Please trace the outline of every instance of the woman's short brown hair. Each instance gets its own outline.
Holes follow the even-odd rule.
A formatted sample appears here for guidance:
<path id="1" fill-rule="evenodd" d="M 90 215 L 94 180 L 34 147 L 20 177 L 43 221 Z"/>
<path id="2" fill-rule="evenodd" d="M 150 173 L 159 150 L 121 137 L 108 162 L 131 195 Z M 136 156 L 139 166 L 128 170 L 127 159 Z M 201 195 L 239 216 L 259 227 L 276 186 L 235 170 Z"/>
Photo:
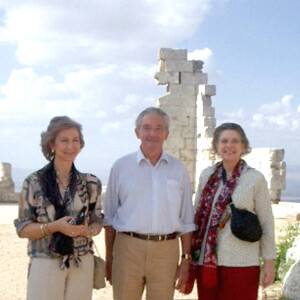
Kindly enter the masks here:
<path id="1" fill-rule="evenodd" d="M 215 154 L 218 154 L 217 147 L 221 133 L 226 130 L 234 130 L 240 134 L 242 143 L 244 145 L 245 149 L 244 153 L 242 154 L 247 154 L 251 152 L 251 149 L 249 141 L 243 129 L 239 124 L 233 123 L 223 123 L 215 129 L 212 142 L 212 148 Z"/>
<path id="2" fill-rule="evenodd" d="M 55 140 L 58 133 L 62 130 L 67 129 L 74 128 L 78 130 L 81 147 L 82 148 L 83 148 L 85 143 L 83 138 L 82 129 L 82 125 L 68 117 L 69 116 L 57 116 L 53 118 L 52 118 L 48 126 L 46 131 L 41 133 L 41 144 L 42 152 L 47 160 L 51 161 L 54 157 L 54 153 L 52 153 L 51 148 Z"/>

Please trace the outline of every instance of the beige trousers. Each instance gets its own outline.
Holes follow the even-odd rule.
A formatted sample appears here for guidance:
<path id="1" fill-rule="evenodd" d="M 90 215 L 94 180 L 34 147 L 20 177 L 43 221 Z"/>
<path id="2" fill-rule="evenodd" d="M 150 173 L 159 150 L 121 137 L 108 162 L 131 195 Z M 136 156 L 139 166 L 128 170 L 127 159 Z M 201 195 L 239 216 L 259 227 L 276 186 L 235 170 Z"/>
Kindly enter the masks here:
<path id="1" fill-rule="evenodd" d="M 176 272 L 178 264 L 179 252 L 179 246 L 177 238 L 173 240 L 156 242 L 157 241 L 147 241 L 129 236 L 121 233 L 117 233 L 114 245 L 113 256 L 113 266 L 112 277 L 114 300 L 140 300 L 142 296 L 145 285 L 146 287 L 146 298 L 149 300 L 172 300 L 174 295 L 174 288 Z"/>
<path id="2" fill-rule="evenodd" d="M 92 299 L 93 278 L 94 262 L 92 254 L 89 253 L 80 257 L 81 261 L 78 268 L 75 264 L 74 260 L 70 261 L 70 268 L 68 269 L 61 270 L 59 264 L 59 259 L 55 259 L 33 258 L 29 272 L 27 290 L 27 300 L 88 300 Z"/>

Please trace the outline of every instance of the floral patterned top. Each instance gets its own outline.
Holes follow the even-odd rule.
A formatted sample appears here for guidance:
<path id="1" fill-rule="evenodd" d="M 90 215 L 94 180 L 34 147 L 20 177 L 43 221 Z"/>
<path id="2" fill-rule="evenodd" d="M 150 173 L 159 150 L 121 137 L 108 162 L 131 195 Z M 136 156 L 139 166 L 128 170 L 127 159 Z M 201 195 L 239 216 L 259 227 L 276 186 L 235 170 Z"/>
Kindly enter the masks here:
<path id="1" fill-rule="evenodd" d="M 19 216 L 14 222 L 18 236 L 20 236 L 22 229 L 31 223 L 45 223 L 54 221 L 56 212 L 54 206 L 44 194 L 43 191 L 41 182 L 38 170 L 27 177 L 24 181 L 19 203 Z M 101 190 L 101 182 L 96 176 L 89 174 L 81 173 L 76 170 L 76 191 L 73 199 L 66 204 L 66 211 L 68 216 L 76 216 L 83 206 L 87 206 L 86 215 L 88 218 L 90 223 L 95 222 L 102 224 L 103 222 L 103 217 L 100 200 Z M 59 254 L 49 249 L 49 245 L 51 240 L 51 236 L 45 236 L 45 237 L 28 241 L 28 255 L 33 258 L 55 258 L 59 257 Z M 80 256 L 92 251 L 93 240 L 88 237 L 73 237 L 74 255 L 75 257 Z M 66 197 L 65 193 L 69 193 L 68 189 L 64 191 L 60 189 L 62 202 Z"/>

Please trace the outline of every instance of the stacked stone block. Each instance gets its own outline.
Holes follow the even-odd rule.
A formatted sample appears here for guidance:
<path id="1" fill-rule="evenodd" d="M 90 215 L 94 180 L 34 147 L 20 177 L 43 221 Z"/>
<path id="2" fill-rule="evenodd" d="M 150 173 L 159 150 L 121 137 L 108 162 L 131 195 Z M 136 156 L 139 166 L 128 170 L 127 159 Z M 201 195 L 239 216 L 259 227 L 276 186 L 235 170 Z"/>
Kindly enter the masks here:
<path id="1" fill-rule="evenodd" d="M 170 131 L 169 136 L 164 145 L 164 150 L 168 153 L 180 159 L 185 165 L 189 173 L 193 188 L 195 185 L 196 159 L 197 147 L 197 130 L 196 128 L 197 124 L 196 107 L 199 85 L 207 83 L 207 74 L 202 73 L 203 61 L 187 61 L 187 49 L 174 49 L 162 48 L 159 52 L 159 71 L 154 75 L 158 85 L 167 85 L 167 94 L 157 100 L 157 106 L 167 112 L 170 117 Z"/>
<path id="2" fill-rule="evenodd" d="M 3 202 L 3 203 L 12 202 L 17 202 L 18 200 L 18 194 L 14 192 L 15 187 L 12 179 L 11 164 L 7 163 L 0 163 L 0 203 Z"/>
<path id="3" fill-rule="evenodd" d="M 171 121 L 169 137 L 164 146 L 165 151 L 183 161 L 189 172 L 189 173 L 194 190 L 198 182 L 199 176 L 203 169 L 214 164 L 220 158 L 213 153 L 211 146 L 214 131 L 216 126 L 215 111 L 210 98 L 216 94 L 216 85 L 207 85 L 207 74 L 202 73 L 203 61 L 187 61 L 187 49 L 176 49 L 162 48 L 159 52 L 159 70 L 155 75 L 158 84 L 167 85 L 167 94 L 157 100 L 157 106 L 160 107 L 169 114 Z M 275 149 L 266 148 L 262 149 L 253 149 L 251 153 L 245 157 L 249 165 L 263 173 L 268 183 L 271 201 L 276 204 L 281 198 L 281 192 L 285 187 L 286 166 L 283 160 L 284 154 L 283 149 Z"/>
<path id="4" fill-rule="evenodd" d="M 209 166 L 213 165 L 215 161 L 215 156 L 212 150 L 211 145 L 214 131 L 216 126 L 215 111 L 214 107 L 212 107 L 212 102 L 211 97 L 216 95 L 216 85 L 200 85 L 199 89 L 199 93 L 197 101 L 197 151 L 196 178 L 198 179 L 202 170 Z"/>
<path id="5" fill-rule="evenodd" d="M 286 173 L 286 165 L 284 161 L 284 149 L 260 148 L 254 148 L 249 154 L 245 156 L 245 159 L 250 166 L 255 168 L 263 173 L 267 181 L 269 190 L 270 198 L 273 203 L 278 203 L 281 198 L 281 191 L 285 189 Z"/>

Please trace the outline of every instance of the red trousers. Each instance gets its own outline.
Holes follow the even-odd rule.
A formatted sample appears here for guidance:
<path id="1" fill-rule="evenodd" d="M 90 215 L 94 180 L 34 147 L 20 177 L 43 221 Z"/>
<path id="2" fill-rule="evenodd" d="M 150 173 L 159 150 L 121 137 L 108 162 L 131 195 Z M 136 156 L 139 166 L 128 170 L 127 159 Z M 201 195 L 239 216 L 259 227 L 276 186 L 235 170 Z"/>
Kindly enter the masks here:
<path id="1" fill-rule="evenodd" d="M 197 275 L 196 280 L 197 282 L 198 300 L 257 300 L 259 283 L 260 270 L 259 266 L 249 267 L 227 267 L 220 266 L 218 269 L 218 283 L 216 287 L 208 290 L 203 288 L 202 283 L 202 273 L 201 271 L 202 267 L 197 267 Z"/>

